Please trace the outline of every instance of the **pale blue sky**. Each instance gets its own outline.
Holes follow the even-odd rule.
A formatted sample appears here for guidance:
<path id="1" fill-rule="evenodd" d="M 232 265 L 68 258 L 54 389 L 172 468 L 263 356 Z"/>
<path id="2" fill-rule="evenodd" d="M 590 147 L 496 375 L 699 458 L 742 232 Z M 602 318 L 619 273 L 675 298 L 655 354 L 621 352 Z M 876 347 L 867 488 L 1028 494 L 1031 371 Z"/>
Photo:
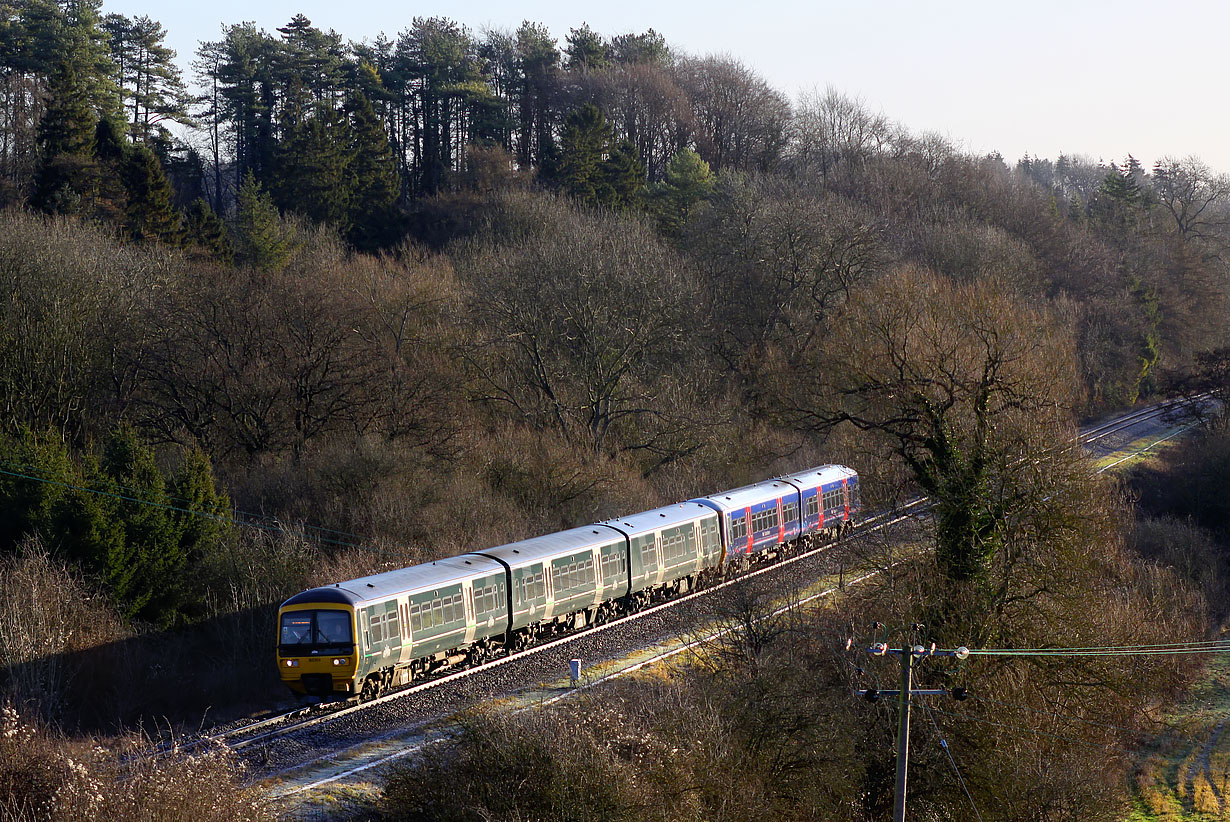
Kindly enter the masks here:
<path id="1" fill-rule="evenodd" d="M 552 0 L 474 0 L 466 3 L 406 4 L 368 0 L 281 0 L 166 3 L 162 0 L 104 0 L 104 12 L 151 16 L 168 28 L 168 41 L 186 67 L 199 41 L 218 38 L 223 25 L 251 20 L 270 32 L 301 12 L 322 29 L 333 29 L 350 40 L 370 39 L 382 31 L 392 38 L 416 16 L 447 16 L 477 32 L 486 27 L 514 29 L 524 19 L 545 24 L 562 43 L 570 28 L 586 23 L 606 36 L 655 28 L 672 46 L 694 54 L 728 54 L 752 67 L 793 100 L 801 90 L 832 85 L 915 131 L 937 131 L 971 152 L 999 151 L 1011 161 L 1026 153 L 1054 158 L 1061 152 L 1118 161 L 1130 152 L 1148 166 L 1161 155 L 1197 155 L 1219 170 L 1230 172 L 1225 83 L 1230 71 L 1225 43 L 1230 31 L 1230 4 L 1208 0 L 1094 2 L 1039 0 L 1025 4 L 981 0 L 879 0 L 875 2 L 717 1 L 703 4 L 615 0 L 599 3 Z"/>

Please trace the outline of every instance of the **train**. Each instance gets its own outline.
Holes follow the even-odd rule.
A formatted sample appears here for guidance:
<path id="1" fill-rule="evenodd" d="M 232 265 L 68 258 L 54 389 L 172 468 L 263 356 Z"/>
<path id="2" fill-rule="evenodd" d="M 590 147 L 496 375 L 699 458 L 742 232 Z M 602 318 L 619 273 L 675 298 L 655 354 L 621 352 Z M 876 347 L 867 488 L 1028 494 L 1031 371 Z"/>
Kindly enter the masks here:
<path id="1" fill-rule="evenodd" d="M 597 625 L 841 535 L 856 522 L 860 509 L 857 472 L 843 465 L 825 465 L 673 505 L 422 564 L 306 590 L 284 601 L 278 611 L 277 665 L 282 682 L 298 696 L 374 698 L 391 689 L 454 668 L 478 665 L 495 657 L 521 650 L 544 638 Z"/>

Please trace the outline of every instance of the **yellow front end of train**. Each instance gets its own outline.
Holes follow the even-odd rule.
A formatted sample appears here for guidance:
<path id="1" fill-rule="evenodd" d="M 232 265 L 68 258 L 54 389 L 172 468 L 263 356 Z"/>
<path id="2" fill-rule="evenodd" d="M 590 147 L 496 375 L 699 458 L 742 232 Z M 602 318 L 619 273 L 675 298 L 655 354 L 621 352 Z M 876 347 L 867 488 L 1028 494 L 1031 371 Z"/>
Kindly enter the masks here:
<path id="1" fill-rule="evenodd" d="M 355 694 L 357 686 L 355 681 L 358 664 L 354 607 L 349 605 L 320 602 L 303 602 L 283 605 L 279 612 L 278 625 L 277 663 L 282 683 L 298 694 L 326 697 L 334 693 Z"/>

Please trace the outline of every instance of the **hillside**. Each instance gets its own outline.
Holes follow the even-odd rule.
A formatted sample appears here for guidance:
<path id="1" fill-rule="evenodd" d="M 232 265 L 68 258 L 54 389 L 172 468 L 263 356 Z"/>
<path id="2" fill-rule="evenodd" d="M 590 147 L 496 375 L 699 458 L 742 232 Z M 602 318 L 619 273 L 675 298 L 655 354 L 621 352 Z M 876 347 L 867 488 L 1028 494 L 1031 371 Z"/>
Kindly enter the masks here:
<path id="1" fill-rule="evenodd" d="M 0 16 L 0 546 L 6 738 L 36 738 L 48 751 L 29 780 L 16 748 L 0 747 L 0 809 L 37 818 L 137 818 L 176 778 L 171 764 L 132 795 L 95 803 L 85 785 L 117 778 L 133 730 L 253 713 L 282 698 L 269 649 L 277 603 L 301 589 L 541 534 L 828 462 L 857 466 L 870 511 L 923 491 L 937 501 L 931 559 L 903 567 L 754 659 L 662 688 L 672 710 L 642 712 L 635 694 L 616 695 L 592 727 L 558 715 L 527 723 L 481 716 L 451 754 L 456 768 L 413 774 L 423 787 L 389 801 L 431 802 L 435 818 L 475 819 L 475 809 L 449 804 L 489 746 L 525 744 L 537 763 L 590 762 L 592 774 L 564 768 L 523 806 L 490 806 L 491 819 L 643 818 L 647 802 L 665 819 L 885 818 L 892 763 L 892 716 L 849 704 L 849 674 L 830 652 L 857 624 L 925 622 L 937 642 L 1028 647 L 1198 640 L 1217 630 L 1224 615 L 1226 530 L 1174 490 L 1198 475 L 1200 503 L 1226 493 L 1214 464 L 1141 488 L 1141 511 L 1068 443 L 1078 420 L 1175 392 L 1227 391 L 1230 185 L 1196 158 L 1100 165 L 1078 158 L 971 156 L 831 90 L 791 101 L 734 58 L 685 55 L 653 32 L 607 37 L 582 25 L 561 41 L 540 25 L 477 35 L 444 18 L 416 18 L 395 42 L 353 43 L 298 16 L 272 34 L 241 23 L 199 47 L 195 97 L 175 70 L 156 21 L 105 14 L 99 4 L 19 0 Z M 1015 693 L 1001 724 L 1032 726 L 1032 711 L 1061 714 L 1060 740 L 965 724 L 952 741 L 984 819 L 1122 819 L 1135 799 L 1132 755 L 1089 756 L 1091 748 L 1130 752 L 1200 672 L 1190 659 L 1151 658 L 1128 667 L 1010 661 L 959 674 L 985 693 Z M 936 761 L 918 796 L 929 818 L 963 818 L 969 801 Z M 603 732 L 604 722 L 640 728 L 655 765 Z M 227 786 L 240 780 L 222 757 L 190 763 Z M 199 818 L 264 813 L 238 793 L 236 803 Z M 713 777 L 740 762 L 739 802 Z M 1214 418 L 1199 448 L 1225 453 Z M 426 819 L 412 804 L 390 805 L 392 815 Z M 672 724 L 686 710 L 704 726 Z"/>

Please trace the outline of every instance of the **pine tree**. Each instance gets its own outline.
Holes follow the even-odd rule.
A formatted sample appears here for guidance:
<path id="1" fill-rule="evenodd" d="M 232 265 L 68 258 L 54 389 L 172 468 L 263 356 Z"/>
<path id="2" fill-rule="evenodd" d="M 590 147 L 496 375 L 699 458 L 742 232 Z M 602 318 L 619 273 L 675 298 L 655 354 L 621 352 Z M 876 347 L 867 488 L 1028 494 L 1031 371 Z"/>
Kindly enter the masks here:
<path id="1" fill-rule="evenodd" d="M 123 526 L 124 546 L 118 555 L 106 556 L 103 569 L 104 576 L 124 615 L 166 623 L 172 620 L 180 603 L 186 556 L 178 538 L 176 526 L 170 515 L 170 502 L 165 480 L 155 463 L 152 450 L 141 444 L 132 428 L 120 427 L 113 432 L 106 443 L 99 467 L 99 484 L 115 490 L 114 516 Z"/>
<path id="2" fill-rule="evenodd" d="M 90 191 L 97 182 L 98 172 L 94 162 L 94 137 L 98 119 L 90 104 L 88 89 L 71 60 L 65 60 L 57 65 L 50 84 L 48 106 L 39 125 L 40 166 L 31 202 L 38 208 L 49 213 L 74 213 L 81 209 L 83 200 L 89 197 Z"/>
<path id="3" fill-rule="evenodd" d="M 152 150 L 144 145 L 134 145 L 127 148 L 122 168 L 122 177 L 127 196 L 125 228 L 130 237 L 139 241 L 157 239 L 167 244 L 178 245 L 183 242 L 183 228 L 181 218 L 174 206 L 174 193 L 160 162 Z"/>
<path id="4" fill-rule="evenodd" d="M 349 240 L 357 249 L 371 251 L 390 244 L 394 237 L 393 225 L 396 205 L 399 195 L 399 182 L 396 163 L 383 124 L 376 115 L 367 96 L 357 92 L 347 106 L 350 118 L 350 155 L 352 159 L 353 194 L 350 199 Z"/>
<path id="5" fill-rule="evenodd" d="M 639 195 L 645 184 L 645 171 L 636 148 L 627 140 L 622 140 L 613 147 L 600 169 L 600 176 L 602 183 L 598 199 L 599 203 L 615 210 L 626 211 L 635 205 Z"/>
<path id="6" fill-rule="evenodd" d="M 228 264 L 234 260 L 234 251 L 224 224 L 204 198 L 198 198 L 187 209 L 185 220 L 185 233 L 187 241 L 206 251 L 211 257 L 220 262 Z"/>
<path id="7" fill-rule="evenodd" d="M 274 190 L 278 205 L 285 211 L 294 211 L 315 222 L 329 224 L 343 232 L 347 231 L 353 185 L 351 163 L 348 155 L 344 122 L 339 112 L 324 104 L 312 106 L 310 115 L 301 119 L 290 131 L 277 152 L 277 176 Z"/>
<path id="8" fill-rule="evenodd" d="M 707 163 L 692 149 L 684 149 L 676 154 L 668 163 L 663 180 L 651 186 L 648 192 L 649 210 L 657 218 L 659 229 L 668 236 L 678 236 L 697 206 L 712 193 L 714 186 L 713 176 Z"/>
<path id="9" fill-rule="evenodd" d="M 586 23 L 579 29 L 571 29 L 566 39 L 567 44 L 565 51 L 567 55 L 566 68 L 570 71 L 586 70 L 595 71 L 607 68 L 610 64 L 610 47 L 602 36 L 593 31 Z"/>
<path id="10" fill-rule="evenodd" d="M 223 492 L 219 492 L 209 458 L 200 448 L 194 448 L 185 455 L 184 460 L 171 484 L 171 490 L 176 500 L 176 508 L 170 512 L 170 518 L 176 533 L 176 539 L 190 566 L 198 565 L 228 532 L 231 513 L 230 498 Z"/>
<path id="11" fill-rule="evenodd" d="M 124 225 L 129 204 L 129 196 L 125 176 L 125 166 L 129 153 L 130 145 L 124 135 L 122 121 L 117 117 L 109 116 L 100 119 L 95 130 L 94 161 L 97 172 L 97 181 L 81 210 L 98 221 L 116 225 Z"/>
<path id="12" fill-rule="evenodd" d="M 250 171 L 244 178 L 238 193 L 238 206 L 234 234 L 234 244 L 237 262 L 255 267 L 262 270 L 278 270 L 286 264 L 294 248 L 295 240 L 293 232 L 283 224 L 272 198 L 256 180 Z"/>
<path id="13" fill-rule="evenodd" d="M 585 104 L 567 116 L 560 139 L 558 159 L 554 169 L 553 181 L 557 186 L 575 197 L 591 203 L 598 203 L 598 189 L 602 186 L 601 169 L 612 138 L 611 130 L 600 110 L 592 104 Z"/>

